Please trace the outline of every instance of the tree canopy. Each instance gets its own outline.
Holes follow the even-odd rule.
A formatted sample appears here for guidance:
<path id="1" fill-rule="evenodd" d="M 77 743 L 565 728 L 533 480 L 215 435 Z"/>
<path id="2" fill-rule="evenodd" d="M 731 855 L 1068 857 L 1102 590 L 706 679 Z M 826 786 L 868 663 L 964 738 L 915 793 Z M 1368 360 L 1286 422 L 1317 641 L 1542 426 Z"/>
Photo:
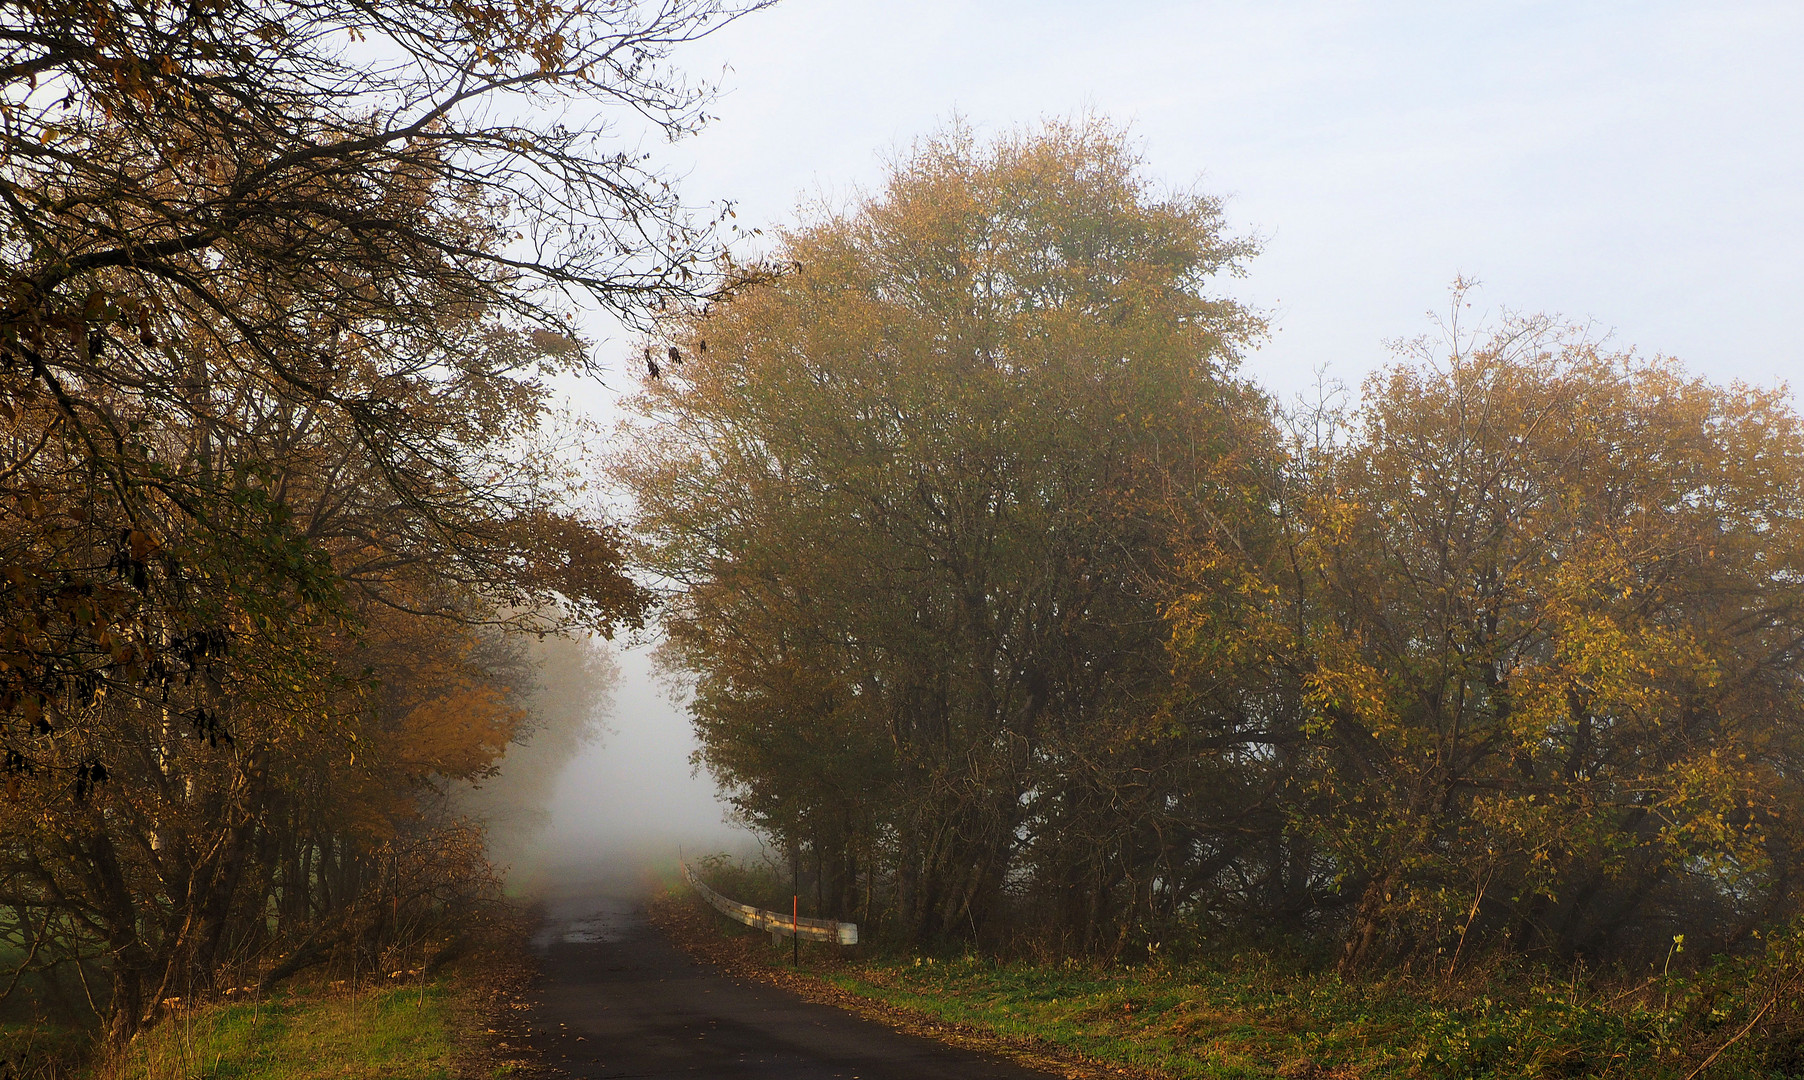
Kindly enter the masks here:
<path id="1" fill-rule="evenodd" d="M 291 971 L 332 950 L 379 953 L 480 875 L 481 846 L 440 812 L 444 784 L 482 776 L 521 729 L 523 678 L 487 628 L 612 630 L 642 621 L 650 598 L 626 573 L 620 533 L 572 498 L 581 483 L 552 420 L 544 376 L 589 365 L 570 320 L 578 301 L 645 324 L 656 306 L 712 291 L 710 217 L 688 210 L 620 123 L 678 137 L 701 123 L 707 95 L 668 66 L 672 51 L 752 6 L 697 0 L 601 5 L 252 2 L 179 4 L 22 2 L 0 5 L 0 413 L 6 424 L 0 474 L 0 742 L 8 793 L 0 842 L 0 934 L 46 981 L 104 972 L 108 985 L 90 997 L 119 1041 L 235 964 Z M 375 918 L 368 891 L 387 890 L 389 919 Z"/>
<path id="2" fill-rule="evenodd" d="M 1335 875 L 1338 894 L 1358 899 L 1343 957 L 1349 967 L 1433 946 L 1455 953 L 1469 936 L 1594 957 L 1659 948 L 1677 932 L 1730 948 L 1795 902 L 1800 652 L 1804 546 L 1804 430 L 1784 391 L 1714 386 L 1667 362 L 1608 352 L 1550 319 L 1518 319 L 1491 335 L 1436 351 L 1423 344 L 1370 382 L 1345 438 L 1313 448 L 1285 498 L 1293 520 L 1285 587 L 1297 633 L 1285 643 L 1299 679 L 1302 730 L 1311 754 L 1300 824 Z"/>
<path id="3" fill-rule="evenodd" d="M 705 759 L 751 819 L 817 864 L 834 906 L 894 916 L 908 935 L 929 941 L 983 927 L 1026 868 L 1067 899 L 1056 919 L 1075 940 L 1095 940 L 1123 904 L 1173 904 L 1166 866 L 1183 843 L 1185 810 L 1164 804 L 1165 782 L 1197 774 L 1185 734 L 1162 715 L 1168 675 L 1157 573 L 1189 533 L 1229 533 L 1247 517 L 1272 440 L 1264 402 L 1232 373 L 1240 349 L 1261 331 L 1257 316 L 1214 293 L 1213 279 L 1235 271 L 1252 246 L 1226 234 L 1213 199 L 1155 189 L 1119 131 L 1092 121 L 1022 133 L 987 146 L 955 127 L 895 165 L 881 193 L 843 213 L 821 213 L 782 233 L 777 258 L 790 272 L 670 327 L 683 365 L 646 386 L 638 444 L 620 469 L 638 501 L 645 563 L 680 586 L 665 617 L 675 655 L 702 676 L 695 710 Z"/>
<path id="4" fill-rule="evenodd" d="M 1804 430 L 1785 390 L 1713 385 L 1666 360 L 1613 351 L 1554 319 L 1523 317 L 1406 346 L 1348 410 L 1278 410 L 1235 373 L 1260 320 L 1213 289 L 1250 254 L 1208 198 L 1159 192 L 1116 130 L 1081 122 L 980 142 L 956 126 L 895 163 L 882 190 L 842 211 L 818 210 L 778 236 L 778 278 L 665 324 L 675 364 L 647 382 L 619 473 L 637 500 L 639 557 L 669 584 L 670 656 L 697 675 L 700 753 L 747 817 L 811 869 L 821 908 L 918 942 L 975 940 L 1114 956 L 1126 945 L 1281 932 L 1332 947 L 1348 973 L 1427 959 L 1449 971 L 1484 949 L 1593 960 L 1659 956 L 1678 936 L 1726 950 L 1798 911 L 1799 707 L 1804 661 Z"/>

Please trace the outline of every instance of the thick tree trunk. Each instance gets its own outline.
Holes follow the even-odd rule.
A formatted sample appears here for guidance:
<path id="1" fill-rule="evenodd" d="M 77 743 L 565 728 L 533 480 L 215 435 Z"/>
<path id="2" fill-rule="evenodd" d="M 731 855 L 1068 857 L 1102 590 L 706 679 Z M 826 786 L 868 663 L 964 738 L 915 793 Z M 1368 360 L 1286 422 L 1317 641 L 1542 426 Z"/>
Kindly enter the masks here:
<path id="1" fill-rule="evenodd" d="M 130 1042 L 140 1028 L 146 1015 L 143 987 L 145 973 L 136 965 L 131 964 L 121 958 L 115 961 L 106 1022 L 106 1041 L 112 1047 L 119 1048 Z"/>

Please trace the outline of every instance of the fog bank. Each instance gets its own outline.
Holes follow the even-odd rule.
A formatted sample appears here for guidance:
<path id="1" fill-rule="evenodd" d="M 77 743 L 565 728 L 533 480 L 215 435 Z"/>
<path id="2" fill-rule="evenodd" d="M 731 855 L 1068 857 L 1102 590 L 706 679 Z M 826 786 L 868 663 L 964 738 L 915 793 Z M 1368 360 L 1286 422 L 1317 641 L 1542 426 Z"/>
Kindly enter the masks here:
<path id="1" fill-rule="evenodd" d="M 679 850 L 697 853 L 756 849 L 756 839 L 748 830 L 727 820 L 731 809 L 718 796 L 713 777 L 689 764 L 696 745 L 683 700 L 673 700 L 671 683 L 653 664 L 650 646 L 617 647 L 612 654 L 618 673 L 602 737 L 582 748 L 564 770 L 551 794 L 549 819 L 537 852 L 553 885 L 638 876 L 650 868 L 672 864 Z"/>
<path id="2" fill-rule="evenodd" d="M 484 823 L 490 861 L 506 874 L 510 891 L 530 894 L 541 890 L 545 877 L 543 836 L 551 819 L 549 807 L 558 781 L 573 758 L 602 735 L 620 676 L 610 648 L 603 641 L 586 635 L 538 638 L 516 635 L 495 641 L 527 716 L 499 763 L 497 774 L 451 792 L 455 809 Z"/>

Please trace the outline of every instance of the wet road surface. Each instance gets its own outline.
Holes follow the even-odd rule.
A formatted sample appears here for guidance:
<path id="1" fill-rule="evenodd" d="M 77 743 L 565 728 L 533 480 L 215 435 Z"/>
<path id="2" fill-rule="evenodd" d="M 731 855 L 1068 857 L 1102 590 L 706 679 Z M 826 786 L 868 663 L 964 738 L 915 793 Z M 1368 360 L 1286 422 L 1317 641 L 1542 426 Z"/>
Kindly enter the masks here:
<path id="1" fill-rule="evenodd" d="M 594 895 L 553 901 L 534 941 L 542 972 L 535 988 L 531 1040 L 542 1061 L 579 1079 L 680 1077 L 741 1080 L 1048 1080 L 1049 1074 L 898 1031 L 828 1006 L 807 1002 L 769 985 L 738 982 L 688 957 L 647 924 L 636 900 L 626 897 Z"/>

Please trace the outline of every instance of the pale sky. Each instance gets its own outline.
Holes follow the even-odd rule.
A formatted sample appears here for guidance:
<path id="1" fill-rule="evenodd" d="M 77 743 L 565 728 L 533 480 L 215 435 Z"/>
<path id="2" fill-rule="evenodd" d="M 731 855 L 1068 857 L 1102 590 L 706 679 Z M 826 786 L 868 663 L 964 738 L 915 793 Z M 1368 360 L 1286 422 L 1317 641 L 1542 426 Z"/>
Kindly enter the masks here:
<path id="1" fill-rule="evenodd" d="M 692 199 L 736 198 L 742 223 L 785 221 L 802 194 L 843 198 L 879 182 L 882 158 L 958 113 L 985 131 L 1088 110 L 1132 126 L 1154 177 L 1228 198 L 1229 221 L 1266 242 L 1235 293 L 1272 314 L 1277 333 L 1245 370 L 1281 394 L 1309 385 L 1320 364 L 1352 383 L 1384 356 L 1382 340 L 1420 333 L 1457 274 L 1479 278 L 1488 305 L 1562 312 L 1715 376 L 1770 383 L 1804 370 L 1791 333 L 1792 308 L 1804 287 L 1804 4 L 1791 3 L 1159 3 L 785 0 L 690 50 L 689 70 L 724 74 L 717 122 L 701 138 L 670 148 Z"/>
<path id="2" fill-rule="evenodd" d="M 802 198 L 845 200 L 880 183 L 883 159 L 959 114 L 982 132 L 1089 111 L 1131 126 L 1155 178 L 1224 197 L 1233 229 L 1265 240 L 1245 279 L 1224 286 L 1273 318 L 1273 340 L 1245 360 L 1244 372 L 1286 399 L 1314 385 L 1316 369 L 1352 385 L 1386 357 L 1383 341 L 1422 334 L 1457 274 L 1480 280 L 1479 306 L 1562 313 L 1716 379 L 1799 383 L 1804 367 L 1791 323 L 1804 288 L 1804 3 L 1161 2 L 784 0 L 678 55 L 693 74 L 722 76 L 716 121 L 702 137 L 656 151 L 681 173 L 691 201 L 735 199 L 745 226 L 787 221 Z M 706 780 L 674 783 L 688 749 L 686 723 L 675 710 L 627 687 L 614 738 L 572 768 L 566 791 L 600 792 L 604 777 L 628 774 L 627 746 L 679 821 L 710 817 Z M 566 826 L 607 815 L 606 806 L 574 801 L 559 811 Z M 586 407 L 605 412 L 606 393 L 584 392 Z M 619 344 L 602 356 L 630 370 Z"/>

